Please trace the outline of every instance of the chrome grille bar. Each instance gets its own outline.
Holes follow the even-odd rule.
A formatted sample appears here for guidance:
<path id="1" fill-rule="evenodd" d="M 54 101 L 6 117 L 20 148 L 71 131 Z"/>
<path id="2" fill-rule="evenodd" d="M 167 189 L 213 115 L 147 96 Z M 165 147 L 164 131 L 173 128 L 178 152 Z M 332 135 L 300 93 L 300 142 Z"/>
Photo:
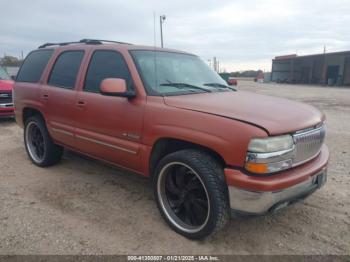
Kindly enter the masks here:
<path id="1" fill-rule="evenodd" d="M 0 103 L 3 104 L 8 103 L 12 103 L 12 92 L 5 91 L 4 93 L 4 91 L 0 91 Z"/>
<path id="2" fill-rule="evenodd" d="M 298 132 L 293 135 L 294 142 L 296 147 L 295 150 L 295 155 L 293 161 L 294 165 L 299 165 L 303 163 L 308 161 L 317 156 L 320 151 L 325 138 L 326 129 L 324 124 L 319 127 L 314 129 Z"/>

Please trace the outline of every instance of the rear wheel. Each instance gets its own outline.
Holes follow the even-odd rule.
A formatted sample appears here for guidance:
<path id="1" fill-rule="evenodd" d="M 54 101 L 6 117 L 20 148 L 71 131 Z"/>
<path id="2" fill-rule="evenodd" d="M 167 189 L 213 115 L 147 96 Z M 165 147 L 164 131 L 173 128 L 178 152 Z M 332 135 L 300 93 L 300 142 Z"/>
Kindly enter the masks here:
<path id="1" fill-rule="evenodd" d="M 223 178 L 222 167 L 211 157 L 203 152 L 195 150 L 182 150 L 171 154 L 163 158 L 158 165 L 154 178 L 154 188 L 156 200 L 161 213 L 168 224 L 177 232 L 189 238 L 198 239 L 206 237 L 216 232 L 227 224 L 230 217 L 230 213 L 227 188 Z"/>
<path id="2" fill-rule="evenodd" d="M 31 160 L 35 165 L 43 167 L 48 166 L 54 165 L 61 159 L 63 152 L 63 148 L 55 144 L 52 140 L 47 130 L 44 120 L 39 116 L 34 116 L 28 118 L 25 123 L 24 134 L 24 138 L 26 150 Z"/>

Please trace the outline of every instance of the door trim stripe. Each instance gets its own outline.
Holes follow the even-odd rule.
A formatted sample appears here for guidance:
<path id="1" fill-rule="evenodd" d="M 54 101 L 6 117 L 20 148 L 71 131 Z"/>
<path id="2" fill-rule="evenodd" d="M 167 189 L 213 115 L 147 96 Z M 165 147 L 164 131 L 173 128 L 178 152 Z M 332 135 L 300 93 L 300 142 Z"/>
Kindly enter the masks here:
<path id="1" fill-rule="evenodd" d="M 109 144 L 104 142 L 83 136 L 79 135 L 76 135 L 76 139 L 77 138 L 91 142 L 101 145 L 109 147 L 125 152 L 133 154 L 137 154 L 137 151 L 130 150 L 125 148 L 114 145 Z"/>
<path id="2" fill-rule="evenodd" d="M 65 130 L 54 128 L 52 128 L 53 131 L 59 133 L 65 134 L 66 135 L 73 136 L 73 133 L 70 132 Z"/>

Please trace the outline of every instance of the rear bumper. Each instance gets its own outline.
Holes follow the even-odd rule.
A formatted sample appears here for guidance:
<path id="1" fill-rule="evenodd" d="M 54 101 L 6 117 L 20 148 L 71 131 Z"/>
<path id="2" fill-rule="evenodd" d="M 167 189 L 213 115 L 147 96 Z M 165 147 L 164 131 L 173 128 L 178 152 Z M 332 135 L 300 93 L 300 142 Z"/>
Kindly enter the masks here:
<path id="1" fill-rule="evenodd" d="M 326 181 L 327 173 L 327 165 L 329 157 L 329 153 L 327 147 L 323 146 L 320 154 L 313 160 L 303 165 L 279 174 L 266 177 L 249 176 L 239 171 L 230 169 L 225 169 L 226 180 L 228 185 L 231 209 L 240 213 L 261 215 L 291 204 L 306 197 L 323 186 Z"/>

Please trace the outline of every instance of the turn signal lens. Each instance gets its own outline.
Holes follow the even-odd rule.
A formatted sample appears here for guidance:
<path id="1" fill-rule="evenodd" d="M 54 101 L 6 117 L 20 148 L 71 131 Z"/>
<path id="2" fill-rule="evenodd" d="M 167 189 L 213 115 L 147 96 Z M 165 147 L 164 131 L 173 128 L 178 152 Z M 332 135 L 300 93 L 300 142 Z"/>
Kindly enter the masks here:
<path id="1" fill-rule="evenodd" d="M 249 172 L 261 174 L 268 173 L 268 165 L 264 163 L 255 163 L 247 162 L 245 165 L 245 167 Z"/>
<path id="2" fill-rule="evenodd" d="M 272 173 L 280 171 L 291 168 L 292 166 L 292 161 L 291 159 L 287 159 L 279 162 L 266 163 L 262 163 L 246 162 L 245 167 L 249 172 L 260 174 Z"/>

